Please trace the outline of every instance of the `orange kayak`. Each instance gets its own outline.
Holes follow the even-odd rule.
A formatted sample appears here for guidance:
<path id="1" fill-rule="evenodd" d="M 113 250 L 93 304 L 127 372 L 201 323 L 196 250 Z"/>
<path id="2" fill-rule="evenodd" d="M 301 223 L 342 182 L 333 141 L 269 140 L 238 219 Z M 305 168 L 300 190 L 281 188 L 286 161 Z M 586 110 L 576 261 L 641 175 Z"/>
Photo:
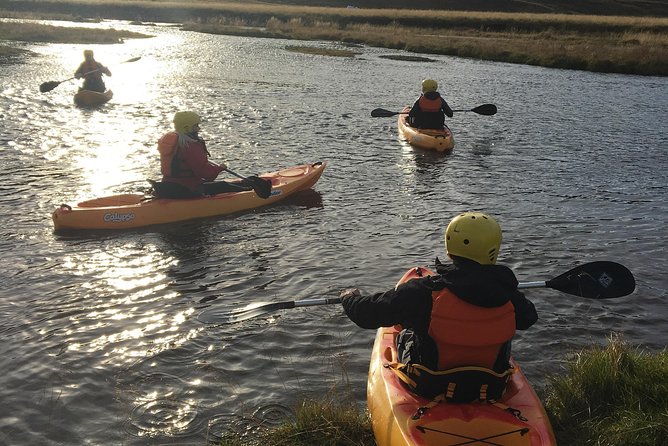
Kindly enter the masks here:
<path id="1" fill-rule="evenodd" d="M 89 90 L 80 90 L 74 95 L 73 99 L 75 104 L 79 106 L 86 107 L 101 105 L 107 102 L 112 99 L 114 93 L 110 90 L 107 90 L 103 93 L 98 92 Z"/>
<path id="2" fill-rule="evenodd" d="M 175 199 L 155 198 L 141 194 L 121 194 L 84 201 L 72 206 L 65 204 L 60 205 L 52 214 L 55 230 L 127 229 L 215 216 L 225 215 L 273 204 L 297 192 L 311 188 L 320 178 L 326 166 L 326 162 L 317 162 L 312 164 L 305 164 L 259 175 L 259 177 L 270 180 L 272 184 L 271 195 L 266 199 L 258 197 L 254 190 L 224 193 L 201 198 Z M 241 180 L 225 180 L 235 184 Z"/>
<path id="3" fill-rule="evenodd" d="M 450 129 L 446 126 L 441 129 L 419 129 L 409 126 L 407 122 L 407 114 L 410 110 L 410 107 L 405 107 L 398 118 L 398 128 L 400 133 L 406 141 L 414 147 L 442 152 L 449 152 L 453 150 L 455 144 L 454 137 Z"/>
<path id="4" fill-rule="evenodd" d="M 415 416 L 419 408 L 426 406 L 431 401 L 411 393 L 386 364 L 397 361 L 396 338 L 399 332 L 396 327 L 383 327 L 378 330 L 373 348 L 368 378 L 367 399 L 377 446 L 448 446 L 471 445 L 535 446 L 555 446 L 556 442 L 548 419 L 541 402 L 517 363 L 512 361 L 515 370 L 500 403 L 519 412 L 518 416 L 498 405 L 482 402 L 462 404 L 447 402 L 442 402 L 428 409 L 420 416 Z M 413 268 L 404 275 L 399 283 L 421 276 L 435 274 L 426 268 Z"/>

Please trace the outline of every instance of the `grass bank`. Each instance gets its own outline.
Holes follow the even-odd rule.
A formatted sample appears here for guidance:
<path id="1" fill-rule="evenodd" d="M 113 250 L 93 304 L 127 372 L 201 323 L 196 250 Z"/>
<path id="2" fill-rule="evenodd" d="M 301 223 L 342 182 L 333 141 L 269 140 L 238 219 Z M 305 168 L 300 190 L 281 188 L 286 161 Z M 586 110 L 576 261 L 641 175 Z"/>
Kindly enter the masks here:
<path id="1" fill-rule="evenodd" d="M 560 444 L 575 446 L 595 445 L 618 446 L 664 446 L 668 444 L 668 351 L 652 354 L 630 346 L 619 337 L 613 336 L 607 346 L 591 348 L 576 354 L 566 363 L 566 375 L 551 377 L 546 390 L 545 404 Z"/>
<path id="2" fill-rule="evenodd" d="M 612 335 L 607 345 L 592 347 L 569 356 L 565 363 L 566 374 L 551 376 L 542 392 L 546 410 L 551 420 L 558 444 L 573 446 L 603 445 L 608 446 L 666 446 L 668 437 L 668 351 L 651 354 L 629 345 L 620 336 Z M 275 446 L 375 446 L 368 415 L 351 403 L 329 400 L 307 401 L 296 408 L 294 417 L 278 427 L 263 431 L 255 438 L 227 437 L 217 444 L 221 446 L 247 446 L 252 445 Z"/>
<path id="3" fill-rule="evenodd" d="M 80 27 L 63 27 L 40 24 L 9 22 L 4 22 L 0 24 L 0 40 L 39 42 L 62 43 L 110 44 L 123 43 L 124 39 L 129 38 L 147 38 L 152 36 L 140 33 L 110 29 L 95 29 Z"/>
<path id="4" fill-rule="evenodd" d="M 142 21 L 183 23 L 183 29 L 201 32 L 303 40 L 333 40 L 408 51 L 559 68 L 644 75 L 668 76 L 668 17 L 632 17 L 549 13 L 545 14 L 534 13 L 353 8 L 228 1 L 206 1 L 178 2 L 167 0 L 144 1 L 140 0 L 36 0 L 29 2 L 14 0 L 0 0 L 0 9 L 7 14 L 68 14 L 79 16 Z"/>

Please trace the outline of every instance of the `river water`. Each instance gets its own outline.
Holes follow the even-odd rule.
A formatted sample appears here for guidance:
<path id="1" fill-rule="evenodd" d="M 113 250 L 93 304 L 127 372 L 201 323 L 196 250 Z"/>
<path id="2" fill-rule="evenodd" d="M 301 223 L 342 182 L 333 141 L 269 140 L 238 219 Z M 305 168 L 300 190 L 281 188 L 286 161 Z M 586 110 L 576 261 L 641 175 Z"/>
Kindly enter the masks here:
<path id="1" fill-rule="evenodd" d="M 0 64 L 1 163 L 0 316 L 0 444 L 180 444 L 199 445 L 233 430 L 251 437 L 258 427 L 281 420 L 301 399 L 326 395 L 354 401 L 364 408 L 366 375 L 374 331 L 356 328 L 337 305 L 290 310 L 236 324 L 206 323 L 201 318 L 260 301 L 274 302 L 336 295 L 340 289 L 356 285 L 370 292 L 391 288 L 407 268 L 444 258 L 442 232 L 450 218 L 465 210 L 484 210 L 497 218 L 505 233 L 499 262 L 512 267 L 520 281 L 547 280 L 585 261 L 610 260 L 629 266 L 637 280 L 636 292 L 627 297 L 604 301 L 583 299 L 544 289 L 526 291 L 539 310 L 540 321 L 514 341 L 514 355 L 538 389 L 550 373 L 561 373 L 567 354 L 593 344 L 605 344 L 613 331 L 653 352 L 665 348 L 667 338 L 668 167 L 667 78 L 599 74 L 435 56 L 430 64 L 383 59 L 400 51 L 360 47 L 354 59 L 309 55 L 286 51 L 287 44 L 342 49 L 342 44 L 218 36 L 185 32 L 166 26 L 132 26 L 122 21 L 89 26 L 126 28 L 156 36 L 115 45 L 16 44 L 39 54 L 22 62 Z M 49 214 L 62 203 L 111 194 L 148 189 L 146 179 L 159 177 L 158 137 L 168 129 L 174 111 L 192 108 L 203 116 L 202 129 L 214 158 L 247 175 L 308 162 L 328 161 L 328 168 L 314 189 L 281 204 L 239 215 L 118 233 L 55 235 Z M 457 141 L 453 154 L 443 155 L 413 149 L 398 138 L 395 118 L 370 118 L 370 110 L 379 107 L 397 111 L 414 100 L 423 77 L 434 77 L 454 110 L 495 102 L 499 112 L 490 117 L 461 112 L 448 121 Z M 77 83 L 68 80 L 44 95 L 38 92 L 40 82 L 68 79 L 89 46 L 114 73 L 106 82 L 116 95 L 101 109 L 83 110 L 71 104 Z"/>

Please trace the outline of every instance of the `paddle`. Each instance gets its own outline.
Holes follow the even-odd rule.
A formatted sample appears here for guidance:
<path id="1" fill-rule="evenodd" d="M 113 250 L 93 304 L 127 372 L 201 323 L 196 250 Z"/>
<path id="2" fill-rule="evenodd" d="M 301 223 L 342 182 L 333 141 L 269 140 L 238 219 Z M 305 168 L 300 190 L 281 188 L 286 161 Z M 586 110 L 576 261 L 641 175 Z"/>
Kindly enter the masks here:
<path id="1" fill-rule="evenodd" d="M 486 115 L 488 116 L 496 114 L 498 108 L 493 104 L 484 104 L 469 110 L 459 109 L 452 112 L 473 112 L 482 115 Z M 400 114 L 407 114 L 408 112 L 400 111 L 402 112 L 394 112 L 380 108 L 377 108 L 371 111 L 371 117 L 389 117 L 394 116 Z"/>
<path id="2" fill-rule="evenodd" d="M 265 199 L 270 197 L 271 195 L 272 184 L 270 180 L 261 178 L 257 176 L 253 176 L 245 177 L 226 168 L 225 170 L 235 176 L 247 182 L 254 190 L 258 197 Z"/>
<path id="3" fill-rule="evenodd" d="M 520 283 L 517 288 L 527 288 L 548 287 L 572 295 L 593 299 L 605 299 L 625 296 L 633 292 L 635 288 L 635 279 L 631 272 L 621 264 L 607 261 L 597 261 L 584 264 L 570 270 L 551 280 L 534 282 Z"/>
<path id="4" fill-rule="evenodd" d="M 39 88 L 40 92 L 45 93 L 43 92 L 48 92 L 54 89 L 62 83 L 76 78 L 76 76 L 60 81 L 48 81 L 41 84 Z M 127 63 L 134 62 L 140 59 L 142 56 L 138 56 L 119 63 Z M 83 74 L 85 76 L 101 70 L 97 69 Z"/>
<path id="5" fill-rule="evenodd" d="M 518 288 L 551 288 L 568 294 L 591 299 L 605 299 L 625 296 L 633 292 L 635 288 L 635 280 L 631 272 L 621 264 L 607 261 L 595 261 L 578 266 L 548 281 L 527 282 L 518 284 Z M 232 323 L 239 322 L 280 310 L 302 307 L 336 304 L 342 303 L 340 297 L 264 303 L 254 303 L 242 308 L 217 315 L 212 314 L 207 317 L 197 318 L 206 323 Z"/>

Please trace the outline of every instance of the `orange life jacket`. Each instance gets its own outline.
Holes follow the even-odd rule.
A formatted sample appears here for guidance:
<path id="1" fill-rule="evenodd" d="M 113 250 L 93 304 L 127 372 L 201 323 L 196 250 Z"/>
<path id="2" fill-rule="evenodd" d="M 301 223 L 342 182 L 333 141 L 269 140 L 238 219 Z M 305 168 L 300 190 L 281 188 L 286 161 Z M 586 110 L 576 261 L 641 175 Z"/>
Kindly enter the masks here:
<path id="1" fill-rule="evenodd" d="M 423 94 L 419 99 L 418 103 L 421 111 L 426 112 L 432 113 L 440 111 L 442 106 L 442 99 L 439 95 L 436 99 L 429 99 Z"/>
<path id="2" fill-rule="evenodd" d="M 446 370 L 463 366 L 478 366 L 492 369 L 496 360 L 502 345 L 513 338 L 516 328 L 514 307 L 510 301 L 499 307 L 489 308 L 480 307 L 469 303 L 461 299 L 446 288 L 432 293 L 433 306 L 429 328 L 429 334 L 436 344 L 438 351 L 438 370 Z"/>
<path id="3" fill-rule="evenodd" d="M 166 176 L 172 176 L 173 165 L 174 157 L 176 156 L 178 143 L 178 133 L 174 132 L 169 132 L 161 137 L 158 142 L 158 150 L 160 154 L 161 168 L 161 173 Z"/>

